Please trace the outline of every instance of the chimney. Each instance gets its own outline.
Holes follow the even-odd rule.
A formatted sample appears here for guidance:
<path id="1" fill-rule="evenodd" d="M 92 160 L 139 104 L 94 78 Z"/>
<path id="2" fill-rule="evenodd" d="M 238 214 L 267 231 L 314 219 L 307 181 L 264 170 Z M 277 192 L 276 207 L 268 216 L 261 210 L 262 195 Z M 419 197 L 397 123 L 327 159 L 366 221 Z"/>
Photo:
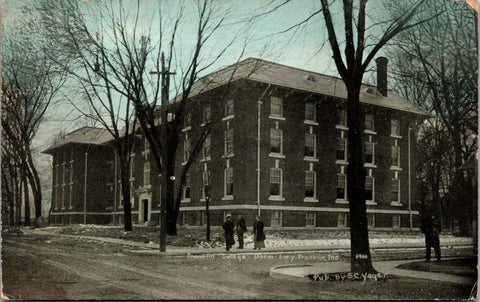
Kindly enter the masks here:
<path id="1" fill-rule="evenodd" d="M 379 57 L 376 59 L 377 67 L 377 91 L 383 95 L 384 97 L 388 97 L 387 80 L 387 69 L 388 59 L 385 57 Z"/>

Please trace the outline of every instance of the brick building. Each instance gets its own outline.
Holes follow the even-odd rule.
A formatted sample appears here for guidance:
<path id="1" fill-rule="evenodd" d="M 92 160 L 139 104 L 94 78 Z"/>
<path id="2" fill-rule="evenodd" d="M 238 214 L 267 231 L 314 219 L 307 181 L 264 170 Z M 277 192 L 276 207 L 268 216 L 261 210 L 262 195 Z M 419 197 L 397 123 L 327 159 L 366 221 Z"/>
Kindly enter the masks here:
<path id="1" fill-rule="evenodd" d="M 211 131 L 187 175 L 187 184 L 183 192 L 179 225 L 200 226 L 205 224 L 205 191 L 207 182 L 212 186 L 210 208 L 212 225 L 220 225 L 226 213 L 242 214 L 250 225 L 259 212 L 266 225 L 273 227 L 306 227 L 343 228 L 349 225 L 346 179 L 347 155 L 346 88 L 340 79 L 257 59 L 248 59 L 200 79 L 194 86 L 186 110 L 176 164 L 178 176 L 192 147 L 198 139 L 204 127 L 210 127 Z M 386 89 L 386 60 L 380 59 L 377 67 L 378 87 L 364 85 L 360 96 L 365 124 L 364 138 L 368 219 L 371 228 L 400 228 L 418 227 L 418 213 L 415 209 L 415 125 L 424 119 L 425 114 Z M 114 152 L 107 147 L 108 139 L 105 134 L 93 143 L 88 138 L 102 129 L 80 129 L 71 134 L 85 133 L 85 138 L 61 142 L 45 151 L 54 156 L 54 182 L 52 198 L 52 214 L 59 223 L 78 222 L 78 218 L 87 216 L 87 221 L 122 223 L 122 214 Z M 146 142 L 139 133 L 135 146 L 131 170 L 133 222 L 158 222 L 160 191 L 160 179 Z M 58 180 L 57 175 L 68 173 L 65 159 L 69 149 L 75 164 L 78 160 L 79 178 L 85 178 L 80 158 L 87 148 L 102 155 L 91 158 L 93 167 L 86 174 L 90 181 L 82 198 L 72 198 L 73 207 L 70 212 L 62 206 L 66 203 L 63 187 L 79 187 L 72 189 L 82 191 L 82 182 L 74 177 L 73 185 Z"/>

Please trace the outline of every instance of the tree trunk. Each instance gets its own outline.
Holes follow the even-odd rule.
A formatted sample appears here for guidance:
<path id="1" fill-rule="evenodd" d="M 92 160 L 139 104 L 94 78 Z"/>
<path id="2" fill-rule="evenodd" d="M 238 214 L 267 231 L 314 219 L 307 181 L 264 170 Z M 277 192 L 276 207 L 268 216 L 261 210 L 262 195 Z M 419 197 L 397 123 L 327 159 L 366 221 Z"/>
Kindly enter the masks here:
<path id="1" fill-rule="evenodd" d="M 30 225 L 31 221 L 30 220 L 30 209 L 29 190 L 28 183 L 26 175 L 26 171 L 22 168 L 21 176 L 21 180 L 23 185 L 24 205 L 24 221 L 25 225 Z"/>
<path id="2" fill-rule="evenodd" d="M 348 157 L 347 180 L 347 193 L 349 202 L 350 216 L 351 244 L 351 271 L 355 273 L 360 272 L 365 272 L 374 273 L 375 271 L 372 265 L 369 243 L 368 230 L 368 223 L 365 200 L 365 182 L 366 172 L 363 166 L 363 159 L 361 115 L 359 96 L 360 92 L 360 87 L 348 90 L 347 112 L 348 124 L 348 149 L 349 153 Z"/>
<path id="3" fill-rule="evenodd" d="M 28 163 L 30 173 L 27 173 L 27 177 L 29 177 L 29 181 L 32 189 L 34 201 L 35 209 L 35 218 L 38 219 L 42 216 L 42 196 L 40 179 L 38 173 L 38 172 L 34 164 L 32 155 L 30 151 L 29 149 L 27 153 Z"/>
<path id="4" fill-rule="evenodd" d="M 123 202 L 124 212 L 124 227 L 125 231 L 132 231 L 131 207 L 130 196 L 130 188 L 129 175 L 128 166 L 122 165 L 120 170 L 121 174 L 121 184 L 122 188 L 121 197 Z"/>
<path id="5" fill-rule="evenodd" d="M 210 242 L 210 217 L 209 206 L 210 196 L 206 197 L 206 231 L 206 241 L 209 242 Z"/>

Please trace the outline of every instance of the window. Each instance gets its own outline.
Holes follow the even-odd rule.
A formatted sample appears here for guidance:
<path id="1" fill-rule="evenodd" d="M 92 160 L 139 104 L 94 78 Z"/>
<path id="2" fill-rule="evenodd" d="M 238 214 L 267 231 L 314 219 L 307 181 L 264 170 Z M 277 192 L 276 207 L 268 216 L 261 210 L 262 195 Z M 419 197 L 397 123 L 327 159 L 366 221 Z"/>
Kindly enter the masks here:
<path id="1" fill-rule="evenodd" d="M 395 119 L 391 119 L 391 135 L 394 136 L 399 136 L 400 134 L 400 125 L 399 120 Z"/>
<path id="2" fill-rule="evenodd" d="M 147 138 L 145 136 L 144 143 L 144 149 L 145 151 L 150 150 L 150 144 Z"/>
<path id="3" fill-rule="evenodd" d="M 392 162 L 392 166 L 396 167 L 400 167 L 400 147 L 396 145 L 393 145 L 392 148 L 392 158 L 391 156 Z"/>
<path id="4" fill-rule="evenodd" d="M 130 159 L 129 171 L 130 175 L 130 179 L 134 179 L 134 158 L 132 155 Z"/>
<path id="5" fill-rule="evenodd" d="M 225 169 L 225 178 L 224 195 L 227 196 L 232 196 L 233 194 L 233 168 L 230 167 L 230 168 Z"/>
<path id="6" fill-rule="evenodd" d="M 62 195 L 61 199 L 62 199 L 61 203 L 62 205 L 62 209 L 66 208 L 65 207 L 65 186 L 62 186 Z"/>
<path id="7" fill-rule="evenodd" d="M 347 111 L 343 109 L 340 109 L 338 112 L 338 125 L 345 127 L 347 127 Z"/>
<path id="8" fill-rule="evenodd" d="M 305 156 L 308 157 L 316 157 L 316 135 L 311 133 L 306 133 L 305 136 Z"/>
<path id="9" fill-rule="evenodd" d="M 270 171 L 270 196 L 274 196 L 278 197 L 282 196 L 282 169 L 278 168 L 271 168 Z"/>
<path id="10" fill-rule="evenodd" d="M 234 114 L 234 104 L 233 100 L 228 100 L 225 105 L 225 111 L 224 113 L 225 117 L 229 116 L 233 116 Z"/>
<path id="11" fill-rule="evenodd" d="M 206 136 L 203 147 L 203 159 L 210 159 L 210 148 L 211 144 L 210 135 Z"/>
<path id="12" fill-rule="evenodd" d="M 400 179 L 396 178 L 393 178 L 392 181 L 392 202 L 393 202 L 399 203 L 400 201 L 400 193 L 399 195 L 400 191 Z"/>
<path id="13" fill-rule="evenodd" d="M 347 227 L 348 215 L 348 213 L 338 213 L 337 224 L 338 227 Z"/>
<path id="14" fill-rule="evenodd" d="M 185 164 L 187 162 L 190 156 L 191 150 L 191 141 L 189 136 L 187 132 L 185 135 L 184 144 L 183 160 Z"/>
<path id="15" fill-rule="evenodd" d="M 337 160 L 344 161 L 348 160 L 347 159 L 347 148 L 346 146 L 347 142 L 346 138 L 343 137 L 343 130 L 342 133 L 342 137 L 337 138 Z"/>
<path id="16" fill-rule="evenodd" d="M 202 200 L 206 200 L 207 194 L 208 193 L 207 190 L 210 183 L 210 171 L 206 170 L 202 172 Z"/>
<path id="17" fill-rule="evenodd" d="M 119 208 L 122 208 L 123 206 L 123 198 L 122 185 L 120 179 L 118 182 L 118 191 L 119 189 L 118 194 L 119 198 L 118 200 Z"/>
<path id="18" fill-rule="evenodd" d="M 277 97 L 271 97 L 271 110 L 270 115 L 276 117 L 283 117 L 283 101 L 281 98 Z"/>
<path id="19" fill-rule="evenodd" d="M 337 180 L 336 191 L 336 198 L 340 200 L 346 200 L 346 175 L 342 173 L 340 173 L 336 175 Z"/>
<path id="20" fill-rule="evenodd" d="M 191 127 L 191 113 L 189 112 L 185 114 L 184 124 L 184 128 L 188 128 Z"/>
<path id="21" fill-rule="evenodd" d="M 315 227 L 316 225 L 316 213 L 314 212 L 306 212 L 306 226 L 309 227 Z"/>
<path id="22" fill-rule="evenodd" d="M 70 170 L 69 181 L 71 185 L 73 182 L 73 162 L 70 162 L 70 168 L 69 172 Z"/>
<path id="23" fill-rule="evenodd" d="M 374 143 L 370 141 L 365 143 L 365 163 L 370 164 L 374 164 Z"/>
<path id="24" fill-rule="evenodd" d="M 201 224 L 202 226 L 206 226 L 207 224 L 207 218 L 206 211 L 202 211 L 201 214 Z"/>
<path id="25" fill-rule="evenodd" d="M 282 154 L 283 151 L 282 137 L 283 134 L 281 129 L 275 129 L 271 128 L 270 131 L 270 147 L 271 145 L 270 151 L 271 153 Z"/>
<path id="26" fill-rule="evenodd" d="M 401 226 L 401 216 L 399 215 L 393 215 L 392 218 L 392 227 L 395 228 L 400 228 Z"/>
<path id="27" fill-rule="evenodd" d="M 62 185 L 65 185 L 66 181 L 65 183 L 66 178 L 67 170 L 66 172 L 67 168 L 65 162 L 62 165 Z"/>
<path id="28" fill-rule="evenodd" d="M 190 177 L 190 174 L 186 174 L 185 185 L 183 189 L 183 194 L 182 199 L 185 201 L 189 201 L 191 197 Z"/>
<path id="29" fill-rule="evenodd" d="M 271 226 L 282 226 L 282 211 L 272 211 L 271 220 Z"/>
<path id="30" fill-rule="evenodd" d="M 371 176 L 366 176 L 365 181 L 365 196 L 367 201 L 373 201 L 374 199 L 374 178 Z"/>
<path id="31" fill-rule="evenodd" d="M 367 213 L 368 227 L 375 227 L 375 217 L 374 213 Z"/>
<path id="32" fill-rule="evenodd" d="M 315 191 L 316 185 L 316 175 L 315 171 L 306 171 L 305 174 L 305 197 L 308 198 L 316 198 L 316 189 Z"/>
<path id="33" fill-rule="evenodd" d="M 374 115 L 370 113 L 366 113 L 368 114 L 365 114 L 365 130 L 374 131 L 375 131 L 374 124 Z"/>
<path id="34" fill-rule="evenodd" d="M 233 154 L 233 128 L 227 128 L 225 131 L 225 148 L 224 146 L 225 152 L 225 156 L 228 156 Z"/>
<path id="35" fill-rule="evenodd" d="M 305 105 L 305 120 L 315 122 L 316 120 L 316 104 L 312 102 L 306 102 Z"/>
<path id="36" fill-rule="evenodd" d="M 150 178 L 150 164 L 151 163 L 147 162 L 144 164 L 143 179 L 143 185 L 146 186 L 150 186 L 151 183 Z"/>
<path id="37" fill-rule="evenodd" d="M 203 113 L 203 124 L 207 124 L 206 123 L 210 122 L 211 118 L 211 107 L 208 103 L 207 105 L 205 105 Z"/>

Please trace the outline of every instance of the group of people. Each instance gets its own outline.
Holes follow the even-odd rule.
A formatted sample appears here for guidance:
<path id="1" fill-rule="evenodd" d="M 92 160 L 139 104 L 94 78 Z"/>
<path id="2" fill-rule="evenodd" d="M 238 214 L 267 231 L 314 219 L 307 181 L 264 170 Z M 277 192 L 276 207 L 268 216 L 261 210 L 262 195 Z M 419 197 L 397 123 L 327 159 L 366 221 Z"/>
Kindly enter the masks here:
<path id="1" fill-rule="evenodd" d="M 231 214 L 227 214 L 226 219 L 223 225 L 226 247 L 226 251 L 228 251 L 232 248 L 235 243 L 234 234 L 236 231 L 239 247 L 238 245 L 239 250 L 244 248 L 244 234 L 248 231 L 245 220 L 239 214 L 236 222 L 233 221 Z M 254 250 L 257 249 L 265 248 L 265 242 L 264 224 L 260 216 L 257 216 L 255 222 L 253 226 L 254 244 Z"/>

